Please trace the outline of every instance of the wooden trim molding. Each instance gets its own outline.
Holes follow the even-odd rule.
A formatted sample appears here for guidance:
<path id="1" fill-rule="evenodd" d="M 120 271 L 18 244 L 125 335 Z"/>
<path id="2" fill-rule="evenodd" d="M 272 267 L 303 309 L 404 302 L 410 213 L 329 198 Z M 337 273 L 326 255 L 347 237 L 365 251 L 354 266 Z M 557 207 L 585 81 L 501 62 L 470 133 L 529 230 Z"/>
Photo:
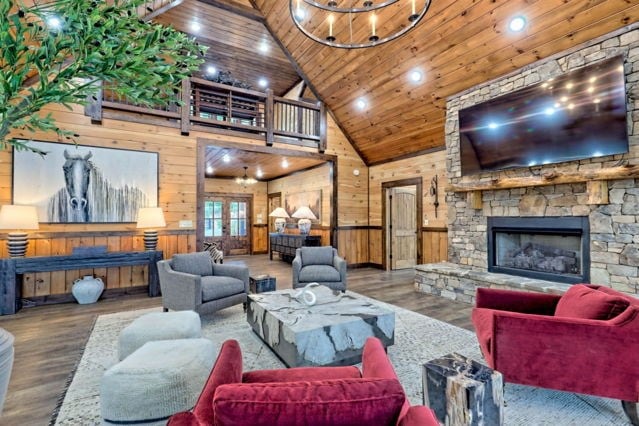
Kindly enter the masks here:
<path id="1" fill-rule="evenodd" d="M 488 190 L 507 189 L 538 186 L 545 186 L 559 184 L 581 183 L 590 181 L 611 180 L 615 180 L 631 178 L 639 178 L 639 165 L 622 165 L 624 166 L 610 167 L 594 170 L 589 170 L 577 172 L 563 172 L 554 170 L 550 170 L 542 173 L 536 176 L 512 177 L 497 178 L 484 182 L 470 181 L 464 178 L 460 183 L 448 185 L 445 190 L 453 192 L 467 192 Z"/>
<path id="2" fill-rule="evenodd" d="M 446 227 L 422 227 L 421 230 L 423 232 L 448 232 L 448 228 Z"/>

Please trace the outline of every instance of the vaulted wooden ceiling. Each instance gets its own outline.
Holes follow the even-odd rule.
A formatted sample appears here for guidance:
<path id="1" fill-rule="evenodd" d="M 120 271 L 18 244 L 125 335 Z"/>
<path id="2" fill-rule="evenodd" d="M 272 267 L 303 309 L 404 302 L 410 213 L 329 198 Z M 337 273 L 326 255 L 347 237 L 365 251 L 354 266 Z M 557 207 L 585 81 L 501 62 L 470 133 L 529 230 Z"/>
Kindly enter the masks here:
<path id="1" fill-rule="evenodd" d="M 296 28 L 289 14 L 289 0 L 254 0 L 255 5 L 266 17 L 267 24 L 290 53 L 320 97 L 328 106 L 369 165 L 444 145 L 445 98 L 481 83 L 493 79 L 531 63 L 639 20 L 639 2 L 633 0 L 433 0 L 425 17 L 414 29 L 399 39 L 371 48 L 348 50 L 327 47 L 309 39 Z M 527 18 L 526 30 L 515 34 L 507 29 L 509 21 L 516 14 Z M 413 84 L 408 79 L 408 73 L 416 67 L 424 72 L 422 84 Z M 358 97 L 364 97 L 368 103 L 367 111 L 359 111 L 354 104 Z M 380 12 L 379 21 L 385 20 Z"/>
<path id="2" fill-rule="evenodd" d="M 244 83 L 251 85 L 254 90 L 264 91 L 258 84 L 260 78 L 266 78 L 269 87 L 275 94 L 280 96 L 284 94 L 300 81 L 300 77 L 288 58 L 263 24 L 263 18 L 260 12 L 252 8 L 248 2 L 239 2 L 228 0 L 178 0 L 168 4 L 167 10 L 154 18 L 154 22 L 171 26 L 196 38 L 198 42 L 209 47 L 202 70 L 201 76 L 205 77 L 207 66 L 214 66 L 218 71 L 231 72 L 232 77 Z M 197 31 L 192 25 L 195 21 L 200 27 Z"/>
<path id="3" fill-rule="evenodd" d="M 206 34 L 198 37 L 212 47 L 208 56 L 233 72 L 234 76 L 252 80 L 258 71 L 266 73 L 271 81 L 278 81 L 276 93 L 292 86 L 296 79 L 294 66 L 284 64 L 287 59 L 272 40 L 271 59 L 254 50 L 254 45 L 269 37 L 262 21 L 286 49 L 320 99 L 326 103 L 365 161 L 369 165 L 407 156 L 444 146 L 445 98 L 490 80 L 639 20 L 639 1 L 628 0 L 432 0 L 429 11 L 417 27 L 399 39 L 371 48 L 348 50 L 327 47 L 309 39 L 296 28 L 289 13 L 289 0 L 186 0 L 156 19 L 188 32 L 186 9 L 200 14 L 204 5 L 210 10 L 201 17 L 208 21 Z M 528 24 L 523 32 L 513 33 L 507 29 L 510 19 L 517 15 L 525 16 Z M 409 82 L 408 73 L 415 69 L 421 70 L 425 76 L 420 84 Z M 363 112 L 356 108 L 355 101 L 360 97 L 366 99 L 368 106 Z M 387 13 L 396 16 L 397 6 Z M 355 1 L 340 0 L 339 5 Z M 411 0 L 402 0 L 407 8 Z M 385 18 L 380 14 L 378 19 L 382 23 Z"/>

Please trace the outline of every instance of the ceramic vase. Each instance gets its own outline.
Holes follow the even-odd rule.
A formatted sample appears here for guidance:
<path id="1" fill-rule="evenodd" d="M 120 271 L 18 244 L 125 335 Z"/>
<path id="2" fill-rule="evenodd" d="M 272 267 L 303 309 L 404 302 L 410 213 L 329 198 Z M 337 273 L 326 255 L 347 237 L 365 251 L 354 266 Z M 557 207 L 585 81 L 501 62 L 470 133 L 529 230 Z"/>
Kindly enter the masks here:
<path id="1" fill-rule="evenodd" d="M 79 304 L 90 304 L 96 302 L 104 290 L 104 283 L 100 278 L 96 278 L 91 275 L 87 275 L 80 279 L 75 279 L 72 289 L 72 293 Z"/>

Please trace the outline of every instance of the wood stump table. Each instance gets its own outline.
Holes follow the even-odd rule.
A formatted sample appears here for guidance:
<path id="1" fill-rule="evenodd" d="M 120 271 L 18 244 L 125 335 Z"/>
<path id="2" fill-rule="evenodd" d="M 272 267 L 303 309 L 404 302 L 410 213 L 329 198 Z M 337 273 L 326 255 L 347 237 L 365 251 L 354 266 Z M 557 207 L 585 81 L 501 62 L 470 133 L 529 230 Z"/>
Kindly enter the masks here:
<path id="1" fill-rule="evenodd" d="M 427 362 L 423 367 L 423 384 L 424 404 L 434 410 L 439 421 L 446 425 L 454 426 L 469 425 L 503 425 L 503 379 L 501 374 L 477 362 L 455 353 Z"/>

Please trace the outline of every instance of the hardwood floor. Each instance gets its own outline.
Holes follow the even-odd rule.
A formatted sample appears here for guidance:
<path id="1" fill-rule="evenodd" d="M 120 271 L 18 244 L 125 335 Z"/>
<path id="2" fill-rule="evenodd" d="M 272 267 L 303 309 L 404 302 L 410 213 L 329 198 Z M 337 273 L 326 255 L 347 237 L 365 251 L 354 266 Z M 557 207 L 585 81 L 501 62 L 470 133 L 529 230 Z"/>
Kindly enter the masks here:
<path id="1" fill-rule="evenodd" d="M 161 298 L 150 298 L 143 294 L 132 294 L 113 299 L 107 299 L 91 305 L 79 305 L 74 303 L 24 308 L 16 315 L 0 317 L 0 326 L 11 332 L 15 337 L 15 359 L 8 392 L 0 425 L 47 425 L 68 379 L 79 359 L 96 317 L 102 314 L 161 306 Z M 414 270 L 404 270 L 387 272 L 369 268 L 348 270 L 348 288 L 353 291 L 471 330 L 470 316 L 471 306 L 415 292 L 413 286 Z M 267 255 L 229 257 L 224 263 L 244 262 L 254 274 L 269 274 L 277 278 L 277 289 L 291 288 L 291 266 L 279 260 L 269 261 Z"/>

